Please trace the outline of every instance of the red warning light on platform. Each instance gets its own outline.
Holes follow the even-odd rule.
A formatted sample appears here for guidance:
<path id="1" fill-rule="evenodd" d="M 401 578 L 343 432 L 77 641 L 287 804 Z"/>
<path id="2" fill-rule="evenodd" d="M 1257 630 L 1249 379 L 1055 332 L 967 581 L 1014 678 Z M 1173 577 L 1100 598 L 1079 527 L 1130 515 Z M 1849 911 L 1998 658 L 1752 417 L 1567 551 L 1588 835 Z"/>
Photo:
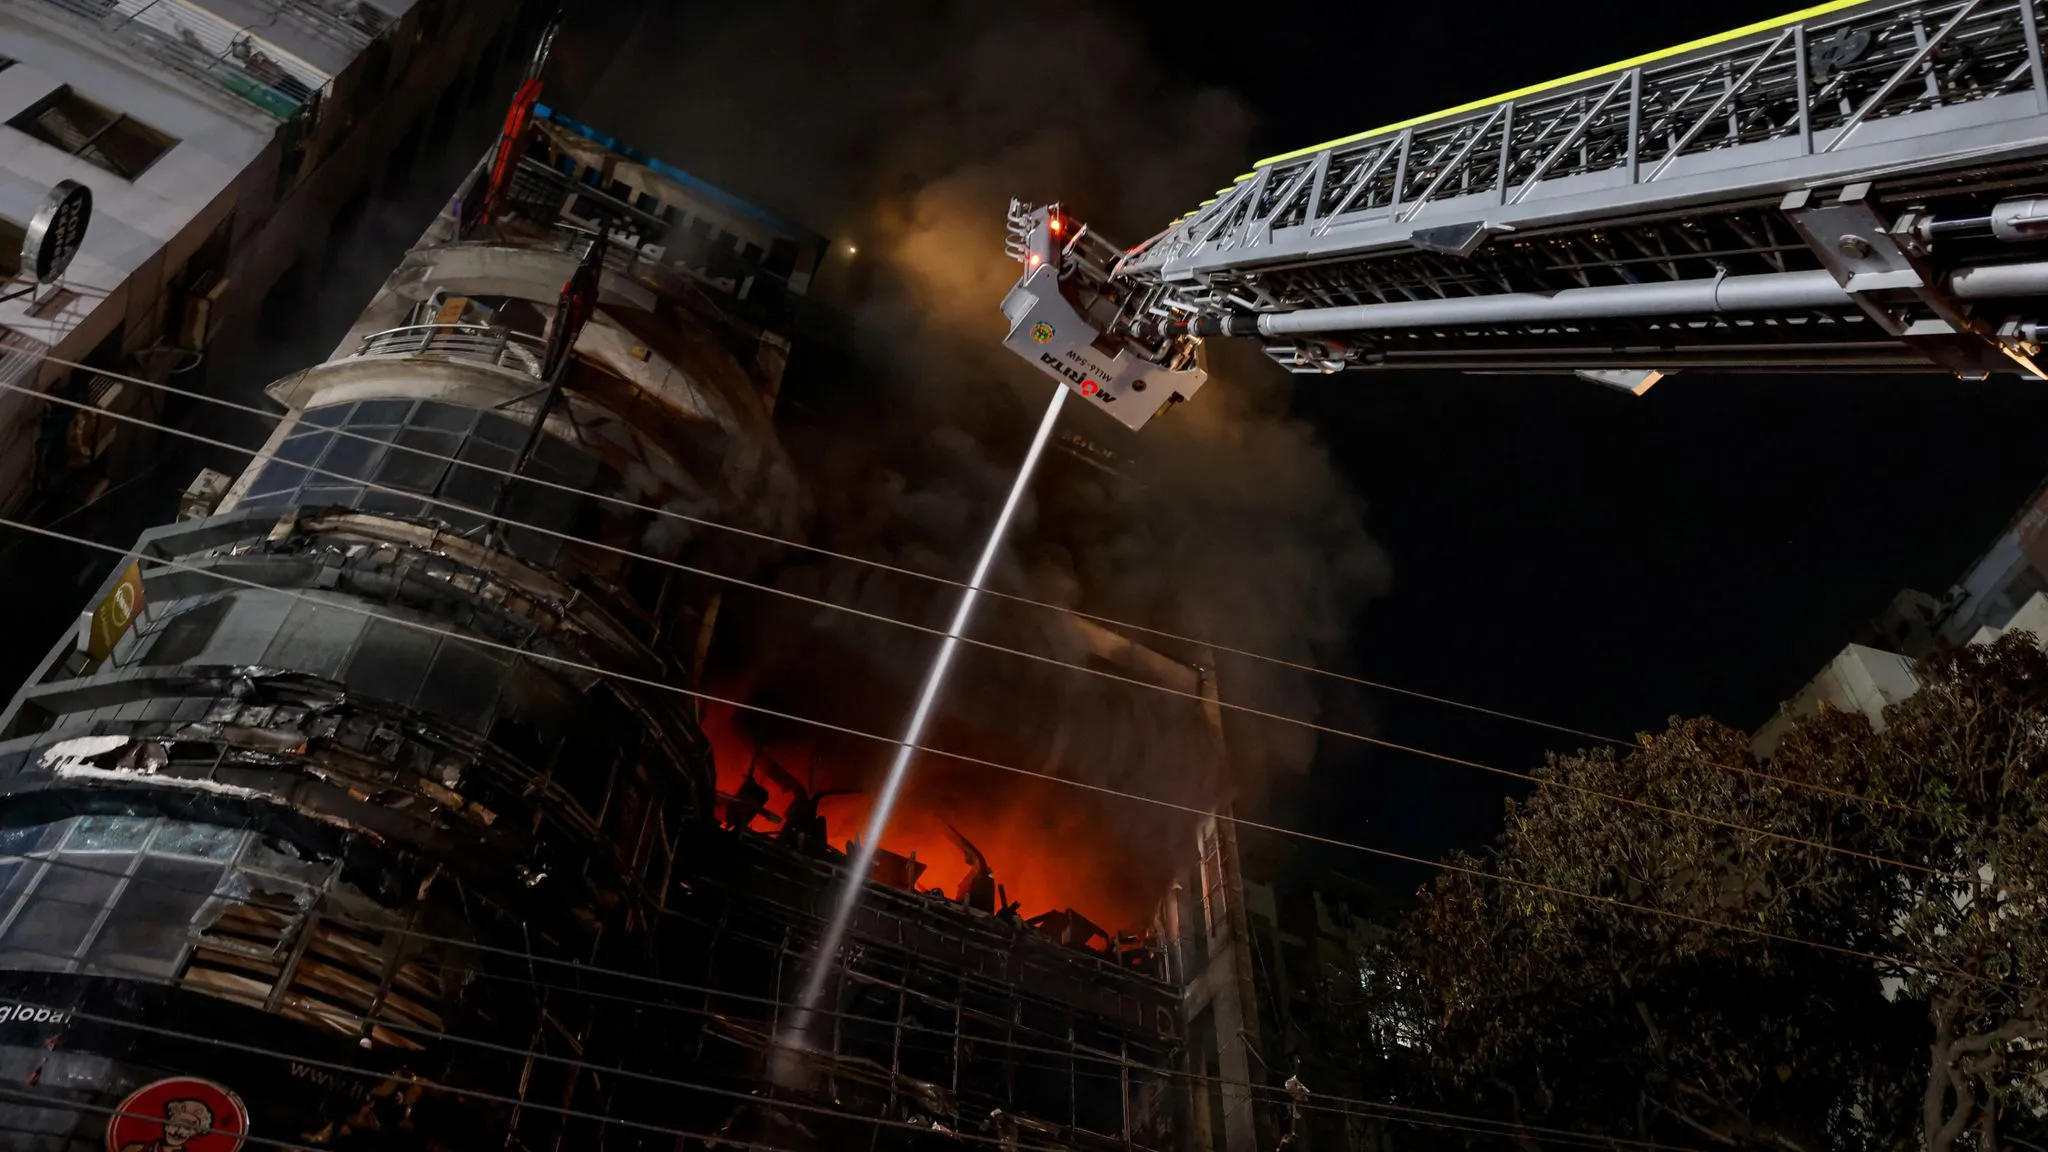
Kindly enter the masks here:
<path id="1" fill-rule="evenodd" d="M 1062 223 L 1060 219 L 1056 217 L 1050 217 L 1048 221 L 1048 225 L 1051 232 L 1058 235 L 1062 229 Z"/>

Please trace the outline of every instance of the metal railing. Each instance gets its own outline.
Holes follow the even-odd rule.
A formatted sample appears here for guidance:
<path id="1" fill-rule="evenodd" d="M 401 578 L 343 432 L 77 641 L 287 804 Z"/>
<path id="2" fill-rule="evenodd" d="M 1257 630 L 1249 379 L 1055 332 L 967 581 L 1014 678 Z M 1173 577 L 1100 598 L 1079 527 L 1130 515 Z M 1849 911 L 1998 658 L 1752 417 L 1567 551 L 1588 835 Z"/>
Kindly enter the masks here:
<path id="1" fill-rule="evenodd" d="M 226 58 L 208 53 L 138 18 L 138 14 L 98 0 L 41 0 L 44 5 L 67 13 L 95 27 L 102 36 L 146 55 L 171 70 L 234 95 L 281 121 L 297 116 L 312 99 L 313 93 L 302 94 L 297 90 L 307 86 L 289 77 L 281 87 Z"/>
<path id="2" fill-rule="evenodd" d="M 544 346 L 540 338 L 493 326 L 458 324 L 424 324 L 395 328 L 366 335 L 349 358 L 419 358 L 448 360 L 520 372 L 538 379 L 541 373 Z"/>

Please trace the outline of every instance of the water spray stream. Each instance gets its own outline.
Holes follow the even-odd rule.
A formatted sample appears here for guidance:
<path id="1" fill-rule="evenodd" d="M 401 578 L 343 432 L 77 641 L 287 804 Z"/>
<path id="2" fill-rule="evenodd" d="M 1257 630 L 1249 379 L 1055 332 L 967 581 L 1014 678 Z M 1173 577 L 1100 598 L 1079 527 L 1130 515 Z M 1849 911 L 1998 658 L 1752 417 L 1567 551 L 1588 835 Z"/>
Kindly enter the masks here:
<path id="1" fill-rule="evenodd" d="M 1057 386 L 964 590 L 945 636 L 922 682 L 917 702 L 858 845 L 845 870 L 844 885 L 820 941 L 783 1042 L 785 1047 L 800 1042 L 829 980 L 836 957 L 865 888 L 877 849 L 885 834 L 917 745 L 943 686 L 977 598 L 1052 431 L 1067 389 Z"/>

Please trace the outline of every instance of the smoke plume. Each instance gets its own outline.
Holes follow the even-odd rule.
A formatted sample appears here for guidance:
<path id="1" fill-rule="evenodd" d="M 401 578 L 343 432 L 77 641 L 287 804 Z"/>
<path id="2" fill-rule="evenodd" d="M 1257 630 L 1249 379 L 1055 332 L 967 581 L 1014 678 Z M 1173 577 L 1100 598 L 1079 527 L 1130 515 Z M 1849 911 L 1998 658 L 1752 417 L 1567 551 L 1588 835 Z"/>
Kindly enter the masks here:
<path id="1" fill-rule="evenodd" d="M 812 484 L 812 542 L 920 571 L 965 576 L 1052 385 L 1001 350 L 999 302 L 1020 271 L 1001 254 L 1007 198 L 1055 201 L 1118 242 L 1134 244 L 1231 179 L 1248 163 L 1249 113 L 1233 95 L 1172 84 L 1134 31 L 1079 3 L 1057 0 L 1027 8 L 971 3 L 770 0 L 710 13 L 659 5 L 584 113 L 645 149 L 836 238 L 816 294 L 851 320 L 833 337 L 814 329 L 796 352 L 782 414 L 788 446 Z M 1330 659 L 1386 576 L 1384 556 L 1363 531 L 1364 511 L 1311 429 L 1286 412 L 1286 378 L 1251 350 L 1211 349 L 1212 379 L 1200 395 L 1138 436 L 1075 404 L 1060 425 L 1114 458 L 1050 454 L 994 582 L 996 588 L 1303 662 Z M 1197 807 L 1272 772 L 1302 770 L 1315 751 L 1311 732 L 1261 721 L 1230 722 L 1228 780 L 1192 702 L 998 654 L 967 651 L 933 743 Z M 895 732 L 934 647 L 932 637 L 820 611 L 791 628 L 791 607 L 764 602 L 727 661 L 763 702 L 873 731 Z M 786 556 L 771 571 L 782 586 L 868 610 L 943 627 L 956 591 L 818 558 Z M 1161 641 L 1158 647 L 1181 660 L 1216 664 L 1224 698 L 1311 716 L 1316 695 L 1298 676 Z M 1063 616 L 984 600 L 974 634 L 1072 662 L 1090 660 L 1083 638 Z M 988 771 L 931 769 L 915 785 L 927 804 L 972 804 L 993 794 Z M 1135 840 L 1168 845 L 1185 818 L 1127 805 L 1112 823 Z M 825 760 L 878 761 L 887 750 L 850 744 Z M 1118 804 L 1073 792 L 1075 804 Z"/>

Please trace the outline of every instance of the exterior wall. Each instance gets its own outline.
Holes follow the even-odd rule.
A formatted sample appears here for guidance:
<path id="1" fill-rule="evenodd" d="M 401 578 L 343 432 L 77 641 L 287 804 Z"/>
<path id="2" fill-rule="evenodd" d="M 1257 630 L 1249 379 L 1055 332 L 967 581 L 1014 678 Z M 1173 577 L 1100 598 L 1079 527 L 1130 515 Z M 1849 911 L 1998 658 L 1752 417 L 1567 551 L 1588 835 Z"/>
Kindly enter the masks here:
<path id="1" fill-rule="evenodd" d="M 48 388 L 64 385 L 72 370 L 32 359 L 39 352 L 157 379 L 227 335 L 211 352 L 216 364 L 233 355 L 242 321 L 276 281 L 385 166 L 391 147 L 519 12 L 517 3 L 379 3 L 357 22 L 307 15 L 309 9 L 272 0 L 125 0 L 106 18 L 80 0 L 32 0 L 0 11 L 0 55 L 18 62 L 0 70 L 0 123 L 62 86 L 170 135 L 177 143 L 132 182 L 8 127 L 0 127 L 0 231 L 25 223 L 54 183 L 73 178 L 93 189 L 95 211 L 83 248 L 66 277 L 67 292 L 0 303 L 0 380 Z M 17 393 L 0 394 L 0 507 L 13 508 L 27 496 L 39 406 Z M 198 296 L 208 301 L 196 336 L 181 331 Z M 207 45 L 223 37 L 218 53 L 197 53 L 178 37 Z M 131 388 L 107 401 L 118 410 L 136 400 Z M 202 248 L 218 234 L 226 251 Z"/>
<path id="2" fill-rule="evenodd" d="M 2048 588 L 2048 489 L 2041 490 L 2028 503 L 2009 526 L 1971 566 L 1949 592 L 1944 603 L 1940 627 L 1941 638 L 1951 644 L 1966 643 L 1983 628 L 2002 628 L 2031 595 Z"/>
<path id="3" fill-rule="evenodd" d="M 1863 713 L 1875 728 L 1883 729 L 1883 709 L 1912 695 L 1920 687 L 1912 659 L 1858 644 L 1850 644 L 1753 736 L 1752 747 L 1758 756 L 1768 756 L 1795 720 L 1825 707 Z"/>
<path id="4" fill-rule="evenodd" d="M 2030 633 L 2044 644 L 2048 644 L 2048 594 L 2036 592 L 2012 615 L 2003 627 L 1982 627 L 1969 641 L 1973 644 L 1984 644 L 1992 642 L 2009 633 L 2019 632 Z"/>
<path id="5" fill-rule="evenodd" d="M 275 459 L 255 459 L 218 510 L 147 534 L 137 546 L 143 613 L 103 657 L 67 641 L 0 716 L 0 819 L 18 853 L 0 891 L 0 970 L 40 1006 L 61 1008 L 64 1062 L 36 1056 L 37 1035 L 0 1033 L 0 1062 L 35 1064 L 62 1103 L 28 1111 L 0 1101 L 0 1113 L 40 1151 L 97 1143 L 105 1108 L 153 1078 L 190 1075 L 233 1086 L 270 1134 L 340 1147 L 477 1147 L 561 1139 L 579 1123 L 561 1112 L 656 1114 L 652 1090 L 506 1056 L 531 1050 L 624 1062 L 634 1045 L 628 1010 L 598 1000 L 552 1003 L 526 977 L 509 984 L 499 962 L 540 946 L 589 964 L 641 970 L 683 891 L 676 860 L 707 829 L 713 789 L 708 751 L 685 699 L 658 686 L 685 682 L 707 591 L 649 558 L 659 518 L 602 504 L 599 493 L 663 506 L 729 492 L 737 459 L 751 493 L 780 456 L 761 398 L 769 385 L 709 337 L 735 322 L 685 293 L 615 292 L 570 355 L 571 397 L 552 411 L 529 461 L 518 460 L 540 411 L 538 337 L 574 258 L 552 244 L 553 213 L 454 243 L 450 210 L 394 274 L 370 311 L 446 310 L 440 260 L 465 245 L 534 254 L 492 283 L 496 310 L 474 301 L 471 326 L 425 324 L 421 343 L 359 344 L 277 387 L 290 409 L 274 437 Z M 356 1116 L 367 1087 L 219 1052 L 117 1041 L 122 1032 L 205 1018 L 198 1036 L 253 1036 L 337 1066 L 489 1082 L 533 1104 L 508 1116 L 460 1097 L 441 1097 L 396 1143 Z M 499 1045 L 483 1053 L 435 1040 L 441 1029 Z M 279 889 L 277 853 L 299 865 L 297 886 Z M 449 332 L 489 332 L 487 356 Z M 654 1067 L 682 1059 L 678 1049 L 653 1045 Z M 498 541 L 486 521 L 500 511 L 514 522 Z M 109 843 L 122 854 L 80 860 Z"/>
<path id="6" fill-rule="evenodd" d="M 339 1151 L 571 1147 L 667 1149 L 720 1137 L 791 1148 L 925 1148 L 963 1129 L 1081 1149 L 1178 1150 L 1180 997 L 1148 950 L 1070 941 L 942 896 L 871 884 L 812 1048 L 770 1060 L 845 865 L 829 848 L 716 825 L 715 778 L 685 687 L 716 592 L 670 567 L 721 546 L 604 497 L 779 527 L 789 472 L 769 417 L 786 337 L 773 296 L 678 257 L 621 244 L 550 403 L 540 368 L 582 240 L 562 242 L 585 193 L 536 177 L 490 225 L 462 227 L 471 182 L 396 269 L 331 357 L 272 385 L 285 410 L 267 448 L 213 504 L 197 498 L 179 523 L 147 532 L 94 601 L 139 593 L 143 610 L 105 653 L 67 639 L 0 715 L 0 977 L 30 1011 L 0 1014 L 0 1073 L 36 1088 L 35 1104 L 0 1098 L 0 1128 L 25 1152 L 84 1152 L 107 1143 L 107 1111 L 164 1077 L 211 1081 L 241 1096 L 254 1137 Z M 693 217 L 732 207 L 675 179 L 668 203 Z M 554 116 L 526 142 L 544 172 L 559 172 Z"/>

